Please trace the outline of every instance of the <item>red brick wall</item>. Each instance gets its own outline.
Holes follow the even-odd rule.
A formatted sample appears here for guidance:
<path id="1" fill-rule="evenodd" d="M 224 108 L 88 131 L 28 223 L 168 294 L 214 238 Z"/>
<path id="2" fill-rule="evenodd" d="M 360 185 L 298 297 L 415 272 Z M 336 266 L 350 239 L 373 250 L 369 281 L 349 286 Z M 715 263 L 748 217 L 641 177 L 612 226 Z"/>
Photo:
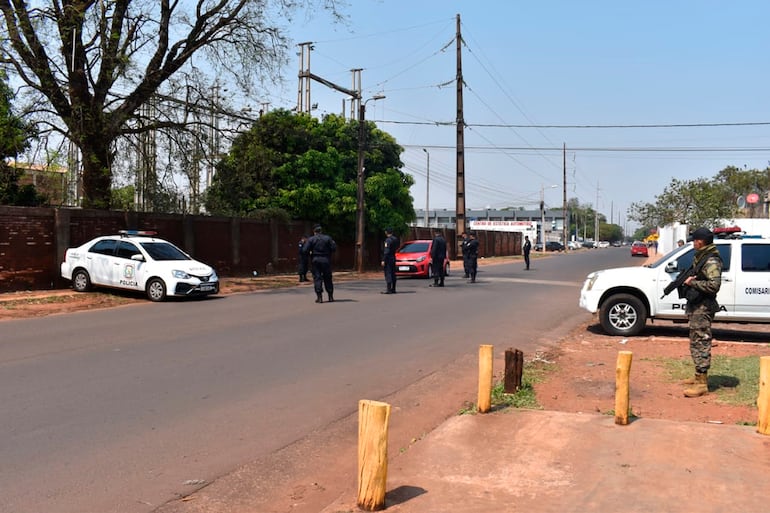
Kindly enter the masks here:
<path id="1" fill-rule="evenodd" d="M 269 271 L 280 273 L 294 272 L 297 268 L 297 243 L 301 236 L 311 234 L 312 223 L 298 221 L 286 223 L 262 222 L 251 219 L 74 209 L 68 208 L 37 208 L 0 206 L 0 292 L 68 287 L 69 283 L 61 278 L 59 268 L 66 248 L 78 246 L 99 235 L 116 233 L 124 229 L 154 230 L 162 238 L 174 243 L 197 259 L 212 265 L 221 276 L 235 276 L 250 275 L 255 271 L 262 275 Z M 521 254 L 521 234 L 500 232 L 479 232 L 481 256 Z M 338 247 L 333 263 L 335 269 L 352 269 L 354 265 L 354 242 L 337 240 Z M 384 233 L 379 237 L 368 236 L 365 242 L 365 260 L 367 268 L 378 270 Z M 432 231 L 425 228 L 413 228 L 401 239 L 432 238 Z M 444 229 L 451 258 L 456 258 L 457 247 L 454 230 Z"/>

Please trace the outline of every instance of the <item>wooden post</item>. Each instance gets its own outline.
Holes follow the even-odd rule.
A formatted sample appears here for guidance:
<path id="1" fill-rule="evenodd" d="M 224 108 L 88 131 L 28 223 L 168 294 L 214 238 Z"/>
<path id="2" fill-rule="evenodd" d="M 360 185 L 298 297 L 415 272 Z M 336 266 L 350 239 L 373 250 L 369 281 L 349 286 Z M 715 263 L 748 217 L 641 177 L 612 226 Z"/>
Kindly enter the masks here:
<path id="1" fill-rule="evenodd" d="M 757 433 L 766 435 L 770 434 L 770 356 L 762 356 L 760 360 L 759 391 L 757 401 L 758 411 Z"/>
<path id="2" fill-rule="evenodd" d="M 384 509 L 385 505 L 387 470 L 387 449 L 389 416 L 391 407 L 386 403 L 368 400 L 359 400 L 359 407 L 358 472 L 358 493 L 357 504 L 359 508 L 369 512 Z"/>
<path id="3" fill-rule="evenodd" d="M 479 345 L 479 373 L 478 396 L 478 412 L 485 413 L 491 410 L 491 400 L 493 373 L 493 345 Z"/>
<path id="4" fill-rule="evenodd" d="M 632 359 L 632 352 L 628 351 L 620 351 L 618 355 L 616 367 L 615 415 L 615 423 L 619 425 L 627 425 L 629 420 L 629 398 L 630 392 L 629 381 L 629 377 Z"/>
<path id="5" fill-rule="evenodd" d="M 522 387 L 523 363 L 523 354 L 522 350 L 509 348 L 505 354 L 504 388 L 504 392 L 510 394 L 515 393 Z"/>

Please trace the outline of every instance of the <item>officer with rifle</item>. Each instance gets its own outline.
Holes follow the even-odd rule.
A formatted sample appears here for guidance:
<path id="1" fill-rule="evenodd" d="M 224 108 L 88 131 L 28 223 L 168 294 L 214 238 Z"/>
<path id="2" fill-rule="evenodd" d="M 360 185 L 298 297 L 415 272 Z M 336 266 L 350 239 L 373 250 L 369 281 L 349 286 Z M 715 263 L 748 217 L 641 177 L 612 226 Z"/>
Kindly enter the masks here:
<path id="1" fill-rule="evenodd" d="M 682 382 L 693 386 L 684 390 L 685 397 L 698 397 L 708 393 L 707 375 L 711 362 L 712 333 L 711 326 L 715 314 L 719 309 L 716 297 L 721 285 L 722 260 L 716 247 L 713 243 L 713 233 L 706 228 L 699 228 L 692 233 L 695 254 L 692 265 L 682 273 L 664 289 L 663 297 L 678 288 L 679 297 L 687 300 L 686 308 L 689 324 L 690 351 L 695 367 L 695 377 Z"/>

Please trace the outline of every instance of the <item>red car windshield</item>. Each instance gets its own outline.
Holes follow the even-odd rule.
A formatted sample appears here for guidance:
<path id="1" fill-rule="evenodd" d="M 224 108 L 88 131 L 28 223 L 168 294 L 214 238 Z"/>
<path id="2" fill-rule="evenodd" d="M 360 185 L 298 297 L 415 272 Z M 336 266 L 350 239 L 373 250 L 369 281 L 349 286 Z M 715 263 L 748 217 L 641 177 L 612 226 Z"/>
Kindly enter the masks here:
<path id="1" fill-rule="evenodd" d="M 398 252 L 401 253 L 426 253 L 429 248 L 429 243 L 425 242 L 419 242 L 417 243 L 409 243 L 402 247 Z"/>

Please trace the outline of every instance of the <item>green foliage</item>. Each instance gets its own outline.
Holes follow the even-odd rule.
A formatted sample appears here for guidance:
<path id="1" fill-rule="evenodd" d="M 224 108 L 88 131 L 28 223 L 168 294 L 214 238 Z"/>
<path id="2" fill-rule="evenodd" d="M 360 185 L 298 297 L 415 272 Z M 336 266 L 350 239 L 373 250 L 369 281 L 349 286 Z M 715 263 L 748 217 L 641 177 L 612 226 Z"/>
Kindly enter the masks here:
<path id="1" fill-rule="evenodd" d="M 308 115 L 276 110 L 261 116 L 249 131 L 236 138 L 228 155 L 218 163 L 215 177 L 205 199 L 206 209 L 213 214 L 252 216 L 257 212 L 281 212 L 291 218 L 319 222 L 325 226 L 325 230 L 341 240 L 352 239 L 355 233 L 357 203 L 358 123 L 331 114 L 320 121 Z M 366 122 L 365 181 L 366 226 L 369 233 L 379 235 L 387 225 L 401 232 L 414 217 L 413 203 L 409 191 L 414 179 L 401 171 L 400 154 L 402 150 L 391 136 L 377 129 L 373 123 Z"/>
<path id="2" fill-rule="evenodd" d="M 132 185 L 114 189 L 112 191 L 111 205 L 112 204 L 112 209 L 128 211 L 134 210 L 135 187 Z"/>
<path id="3" fill-rule="evenodd" d="M 754 192 L 760 193 L 770 189 L 770 168 L 765 170 L 742 170 L 731 166 L 724 169 L 711 179 L 701 178 L 685 181 L 673 179 L 660 195 L 656 196 L 655 203 L 641 202 L 633 203 L 629 209 L 628 217 L 646 227 L 655 227 L 677 222 L 693 226 L 701 226 L 716 227 L 721 219 L 741 216 L 741 212 L 737 204 L 738 197 Z"/>
<path id="4" fill-rule="evenodd" d="M 496 383 L 493 388 L 491 402 L 493 409 L 499 409 L 509 407 L 529 409 L 542 409 L 542 406 L 538 403 L 534 386 L 544 380 L 548 374 L 556 370 L 555 364 L 541 359 L 537 359 L 525 363 L 522 374 L 522 386 L 518 391 L 512 394 L 508 394 L 504 392 L 504 383 L 501 381 Z M 477 405 L 473 404 L 467 404 L 457 413 L 461 415 L 477 413 L 478 409 Z"/>

